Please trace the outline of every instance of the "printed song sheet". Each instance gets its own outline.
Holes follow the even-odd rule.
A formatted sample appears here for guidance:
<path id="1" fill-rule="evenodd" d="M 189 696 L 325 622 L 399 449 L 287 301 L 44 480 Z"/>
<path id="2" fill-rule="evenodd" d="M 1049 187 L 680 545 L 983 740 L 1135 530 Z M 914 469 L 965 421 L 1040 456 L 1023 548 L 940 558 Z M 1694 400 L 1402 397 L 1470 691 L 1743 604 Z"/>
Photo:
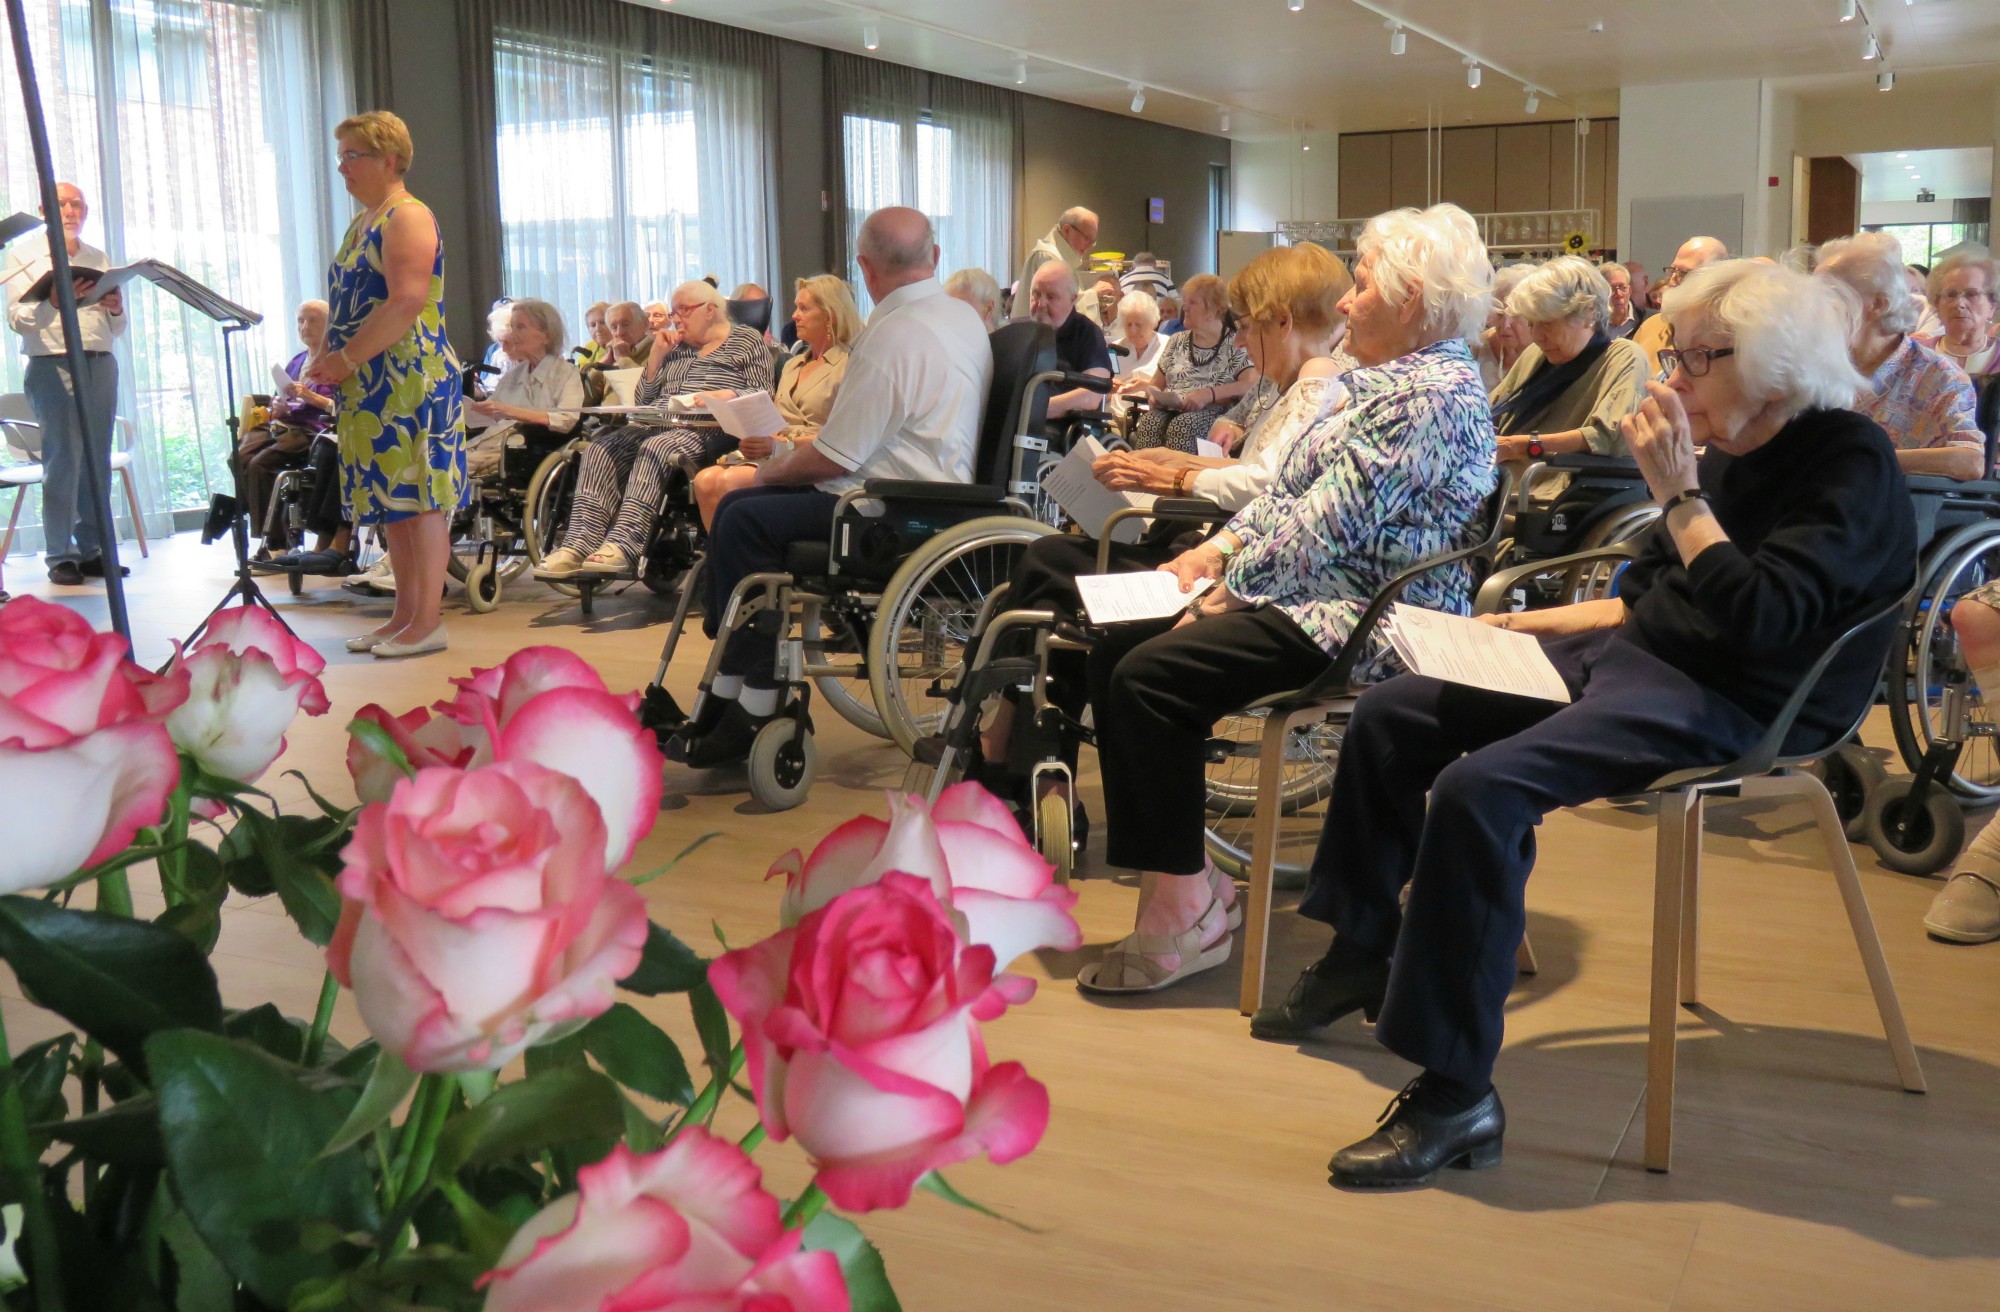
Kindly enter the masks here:
<path id="1" fill-rule="evenodd" d="M 1085 435 L 1044 477 L 1043 485 L 1071 519 L 1093 539 L 1102 539 L 1105 522 L 1113 512 L 1129 507 L 1150 507 L 1154 498 L 1148 494 L 1107 489 L 1091 473 L 1095 462 L 1106 454 L 1104 447 L 1093 438 Z M 1113 541 L 1128 543 L 1138 540 L 1144 522 L 1135 518 L 1121 522 L 1113 532 Z"/>
<path id="2" fill-rule="evenodd" d="M 1182 592 L 1176 575 L 1156 570 L 1077 576 L 1076 582 L 1089 620 L 1094 624 L 1109 624 L 1171 617 L 1183 611 L 1210 586 L 1212 580 L 1200 580 L 1191 592 Z"/>
<path id="3" fill-rule="evenodd" d="M 1413 672 L 1486 690 L 1567 703 L 1572 700 L 1567 688 L 1533 635 L 1496 628 L 1480 621 L 1397 603 L 1382 623 L 1383 634 Z"/>

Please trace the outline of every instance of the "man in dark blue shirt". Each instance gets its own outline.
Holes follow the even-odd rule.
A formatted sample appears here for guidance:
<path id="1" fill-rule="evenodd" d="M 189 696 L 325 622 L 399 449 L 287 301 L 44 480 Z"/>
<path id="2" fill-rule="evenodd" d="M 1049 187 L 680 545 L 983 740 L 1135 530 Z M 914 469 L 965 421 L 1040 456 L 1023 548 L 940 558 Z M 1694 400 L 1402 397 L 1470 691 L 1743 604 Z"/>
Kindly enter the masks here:
<path id="1" fill-rule="evenodd" d="M 1101 328 L 1076 310 L 1078 290 L 1070 270 L 1058 261 L 1047 261 L 1036 271 L 1029 293 L 1029 318 L 1056 329 L 1057 366 L 1069 372 L 1108 378 L 1112 375 L 1111 357 Z M 1050 397 L 1046 414 L 1051 420 L 1074 414 L 1095 412 L 1102 408 L 1103 395 L 1081 387 Z"/>

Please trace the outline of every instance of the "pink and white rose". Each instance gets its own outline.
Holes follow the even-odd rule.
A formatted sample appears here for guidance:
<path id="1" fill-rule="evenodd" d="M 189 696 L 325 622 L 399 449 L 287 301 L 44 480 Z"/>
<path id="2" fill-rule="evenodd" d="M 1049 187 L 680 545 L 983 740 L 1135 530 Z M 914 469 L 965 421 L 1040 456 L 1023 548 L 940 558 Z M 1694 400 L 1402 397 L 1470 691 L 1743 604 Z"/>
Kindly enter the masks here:
<path id="1" fill-rule="evenodd" d="M 107 858 L 128 846 L 140 828 L 159 822 L 179 778 L 179 759 L 163 721 L 189 694 L 186 673 L 158 676 L 130 662 L 124 638 L 100 633 L 69 609 L 24 596 L 0 608 L 0 835 L 0 894 L 41 886 Z"/>
<path id="2" fill-rule="evenodd" d="M 991 947 L 1001 971 L 1023 953 L 1047 948 L 1073 950 L 1081 946 L 1082 934 L 1071 913 L 1078 895 L 1053 881 L 1053 868 L 1035 851 L 1004 804 L 976 783 L 962 783 L 943 791 L 934 807 L 915 796 L 889 793 L 890 820 L 861 815 L 835 829 L 803 860 L 795 849 L 770 866 L 769 875 L 787 879 L 779 917 L 788 927 L 847 891 L 874 883 L 891 870 L 919 876 L 966 922 L 967 941 Z"/>
<path id="3" fill-rule="evenodd" d="M 177 746 L 196 760 L 207 773 L 243 783 L 254 783 L 284 750 L 286 733 L 301 710 L 312 716 L 324 715 L 331 706 L 319 677 L 326 662 L 313 648 L 293 636 L 275 616 L 260 608 L 244 604 L 217 612 L 196 644 L 176 654 L 173 670 L 187 674 L 190 695 L 167 719 L 167 728 Z"/>
<path id="4" fill-rule="evenodd" d="M 575 778 L 596 802 L 606 824 L 605 864 L 615 873 L 657 820 L 664 765 L 653 734 L 638 723 L 638 694 L 612 695 L 592 666 L 565 649 L 543 646 L 522 649 L 501 665 L 453 681 L 459 690 L 453 699 L 397 717 L 376 704 L 364 707 L 357 715 L 387 731 L 415 767 L 438 766 L 474 768 L 498 761 L 530 761 Z M 347 764 L 362 802 L 385 801 L 403 773 L 358 738 L 350 740 Z"/>
<path id="5" fill-rule="evenodd" d="M 851 1304 L 838 1261 L 832 1252 L 801 1252 L 802 1232 L 785 1230 L 778 1201 L 762 1188 L 760 1171 L 743 1151 L 697 1127 L 683 1132 L 661 1151 L 640 1157 L 621 1145 L 601 1161 L 578 1172 L 578 1191 L 557 1199 L 519 1229 L 486 1280 L 485 1312 L 845 1312 Z"/>
<path id="6" fill-rule="evenodd" d="M 649 931 L 645 903 L 634 887 L 606 873 L 604 826 L 596 806 L 577 779 L 530 762 L 505 761 L 468 770 L 430 768 L 396 785 L 388 802 L 363 808 L 336 884 L 344 899 L 342 918 L 328 950 L 328 965 L 341 984 L 351 987 L 370 1032 L 415 1071 L 497 1070 L 529 1046 L 563 1037 L 612 1006 L 616 982 L 636 969 Z"/>
<path id="7" fill-rule="evenodd" d="M 748 1072 L 764 1125 L 773 1139 L 796 1138 L 818 1166 L 817 1182 L 836 1206 L 852 1212 L 903 1206 L 921 1176 L 983 1153 L 1001 1164 L 1032 1151 L 1046 1128 L 1050 1105 L 1046 1090 L 1017 1063 L 989 1064 L 978 1023 L 1000 1017 L 1011 999 L 996 980 L 994 949 L 965 943 L 952 917 L 924 878 L 892 871 L 804 915 L 796 926 L 712 963 L 709 981 L 742 1028 Z"/>

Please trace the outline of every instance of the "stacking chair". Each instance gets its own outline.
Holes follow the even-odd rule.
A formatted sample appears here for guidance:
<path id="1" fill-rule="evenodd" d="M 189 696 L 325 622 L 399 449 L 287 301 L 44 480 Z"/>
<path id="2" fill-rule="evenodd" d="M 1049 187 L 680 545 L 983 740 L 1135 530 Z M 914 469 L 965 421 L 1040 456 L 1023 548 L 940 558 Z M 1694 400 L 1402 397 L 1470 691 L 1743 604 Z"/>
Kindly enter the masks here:
<path id="1" fill-rule="evenodd" d="M 19 457 L 19 462 L 0 466 L 0 488 L 12 488 L 16 493 L 4 537 L 0 539 L 0 559 L 9 553 L 27 488 L 42 484 L 46 476 L 41 453 L 41 430 L 24 393 L 0 393 L 0 434 L 10 456 Z M 142 557 L 149 555 L 133 474 L 132 431 L 129 420 L 118 416 L 114 421 L 117 444 L 110 457 L 110 469 L 120 477 Z"/>

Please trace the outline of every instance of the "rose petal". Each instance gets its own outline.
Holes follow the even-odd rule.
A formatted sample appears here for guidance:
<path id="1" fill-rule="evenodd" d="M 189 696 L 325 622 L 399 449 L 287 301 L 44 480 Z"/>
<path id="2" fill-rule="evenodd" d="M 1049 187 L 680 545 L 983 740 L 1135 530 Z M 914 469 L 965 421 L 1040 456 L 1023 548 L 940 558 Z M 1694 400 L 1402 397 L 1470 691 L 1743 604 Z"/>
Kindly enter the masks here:
<path id="1" fill-rule="evenodd" d="M 501 730 L 494 752 L 502 760 L 528 760 L 577 779 L 598 806 L 606 827 L 605 869 L 616 873 L 656 821 L 662 792 L 664 764 L 652 733 L 641 728 L 634 714 L 620 699 L 601 691 L 567 686 L 542 693 L 525 702 Z"/>

